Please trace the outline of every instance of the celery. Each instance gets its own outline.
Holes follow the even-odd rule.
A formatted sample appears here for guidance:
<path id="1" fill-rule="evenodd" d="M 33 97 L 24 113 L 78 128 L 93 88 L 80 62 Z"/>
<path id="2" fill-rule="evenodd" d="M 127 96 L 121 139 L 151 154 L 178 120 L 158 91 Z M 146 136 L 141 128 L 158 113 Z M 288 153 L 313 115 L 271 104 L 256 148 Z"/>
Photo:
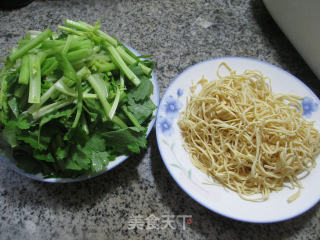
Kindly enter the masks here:
<path id="1" fill-rule="evenodd" d="M 36 120 L 47 114 L 55 111 L 60 109 L 73 103 L 73 100 L 64 99 L 64 100 L 59 101 L 45 106 L 37 110 L 36 112 L 32 113 L 33 119 Z"/>
<path id="2" fill-rule="evenodd" d="M 94 27 L 84 22 L 76 22 L 68 19 L 65 21 L 65 25 L 72 28 L 76 28 L 78 30 L 85 32 L 92 32 L 95 30 Z M 97 30 L 96 32 L 98 36 L 107 41 L 108 41 L 108 43 L 114 46 L 117 46 L 117 40 L 116 40 L 107 34 L 100 30 Z"/>
<path id="3" fill-rule="evenodd" d="M 132 113 L 128 110 L 127 106 L 123 105 L 122 108 L 122 109 L 127 116 L 134 125 L 135 126 L 139 128 L 141 128 L 142 127 L 138 121 Z"/>
<path id="4" fill-rule="evenodd" d="M 136 86 L 137 86 L 140 84 L 140 80 L 139 79 L 130 69 L 123 60 L 118 52 L 114 47 L 110 45 L 106 45 L 106 47 L 110 53 L 113 58 L 113 59 L 117 65 L 124 73 L 132 83 Z"/>
<path id="5" fill-rule="evenodd" d="M 29 83 L 30 73 L 30 66 L 29 55 L 25 55 L 22 59 L 21 67 L 19 77 L 18 83 L 23 84 L 27 85 Z"/>
<path id="6" fill-rule="evenodd" d="M 91 75 L 87 77 L 87 79 L 92 87 L 95 91 L 99 99 L 104 111 L 106 116 L 109 116 L 109 113 L 111 109 L 110 105 L 108 102 L 104 93 L 104 91 L 99 82 L 100 82 L 98 75 Z M 116 116 L 113 116 L 113 118 L 111 120 L 116 124 L 122 128 L 126 128 L 127 126 L 121 119 Z"/>
<path id="7" fill-rule="evenodd" d="M 11 63 L 15 62 L 18 58 L 22 57 L 26 54 L 32 49 L 38 45 L 43 41 L 48 38 L 51 34 L 51 33 L 50 29 L 46 29 L 45 31 L 38 35 L 33 39 L 31 40 L 22 47 L 15 52 L 8 56 L 8 58 Z"/>
<path id="8" fill-rule="evenodd" d="M 52 73 L 58 66 L 59 64 L 55 57 L 49 57 L 51 58 L 47 58 L 44 62 L 42 67 L 41 68 L 41 75 L 43 76 L 47 76 L 47 75 Z"/>
<path id="9" fill-rule="evenodd" d="M 122 46 L 118 46 L 116 49 L 119 53 L 120 55 L 123 59 L 128 65 L 133 65 L 137 63 L 138 63 L 138 66 L 140 66 L 143 72 L 148 75 L 152 72 L 152 69 L 144 65 L 143 63 L 139 62 L 134 58 L 128 54 Z"/>
<path id="10" fill-rule="evenodd" d="M 111 108 L 109 112 L 109 117 L 111 120 L 114 116 L 119 103 L 120 97 L 120 92 L 121 94 L 120 88 L 117 88 L 117 90 L 115 98 Z"/>
<path id="11" fill-rule="evenodd" d="M 30 75 L 29 86 L 29 95 L 28 102 L 31 103 L 40 103 L 41 85 L 41 74 L 40 59 L 37 55 L 31 54 L 29 57 L 29 67 L 30 65 L 29 71 Z"/>
<path id="12" fill-rule="evenodd" d="M 72 51 L 67 54 L 67 59 L 71 62 L 75 62 L 88 57 L 92 54 L 92 49 L 80 49 L 78 50 Z"/>
<path id="13" fill-rule="evenodd" d="M 146 61 L 140 61 L 140 57 L 136 56 L 118 40 L 100 30 L 99 21 L 93 26 L 81 21 L 66 20 L 66 25 L 57 27 L 63 34 L 52 32 L 48 29 L 42 32 L 38 31 L 30 31 L 9 54 L 0 75 L 0 124 L 3 128 L 2 134 L 6 134 L 5 138 L 12 147 L 13 151 L 18 150 L 37 164 L 45 167 L 42 173 L 45 177 L 72 177 L 85 173 L 94 173 L 105 169 L 106 165 L 117 156 L 137 153 L 146 146 L 146 129 L 152 117 L 154 106 L 150 98 L 152 91 L 151 72 L 153 65 Z"/>

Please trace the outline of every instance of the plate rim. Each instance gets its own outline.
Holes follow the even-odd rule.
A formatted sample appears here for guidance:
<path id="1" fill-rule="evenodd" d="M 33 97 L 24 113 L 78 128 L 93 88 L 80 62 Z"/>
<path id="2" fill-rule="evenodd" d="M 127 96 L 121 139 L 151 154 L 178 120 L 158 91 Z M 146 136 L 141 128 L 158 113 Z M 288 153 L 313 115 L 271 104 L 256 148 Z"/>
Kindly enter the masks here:
<path id="1" fill-rule="evenodd" d="M 312 204 L 306 208 L 296 214 L 281 218 L 265 220 L 253 220 L 242 218 L 237 217 L 227 214 L 220 210 L 208 205 L 208 204 L 203 202 L 201 199 L 197 199 L 196 196 L 192 195 L 186 188 L 181 185 L 177 179 L 178 177 L 173 173 L 171 169 L 168 165 L 169 163 L 165 161 L 165 154 L 160 146 L 160 142 L 159 137 L 160 133 L 159 124 L 156 123 L 159 121 L 159 113 L 157 116 L 155 128 L 156 128 L 156 136 L 158 148 L 163 162 L 167 169 L 169 173 L 179 187 L 192 199 L 199 204 L 211 211 L 225 217 L 242 222 L 255 223 L 271 223 L 282 222 L 299 216 L 305 213 L 314 207 L 320 202 L 320 198 Z M 289 72 L 275 65 L 265 61 L 260 60 L 256 58 L 235 56 L 227 56 L 223 57 L 219 57 L 207 59 L 199 62 L 195 64 L 188 67 L 176 76 L 172 82 L 171 82 L 162 96 L 161 100 L 159 104 L 158 109 L 162 107 L 165 98 L 168 94 L 177 81 L 186 74 L 192 69 L 200 65 L 213 61 L 225 61 L 229 59 L 235 59 L 249 61 L 257 62 L 260 64 L 264 64 L 284 73 L 289 77 L 294 79 L 301 85 L 317 100 L 318 104 L 320 104 L 320 100 L 318 96 L 301 80 Z"/>

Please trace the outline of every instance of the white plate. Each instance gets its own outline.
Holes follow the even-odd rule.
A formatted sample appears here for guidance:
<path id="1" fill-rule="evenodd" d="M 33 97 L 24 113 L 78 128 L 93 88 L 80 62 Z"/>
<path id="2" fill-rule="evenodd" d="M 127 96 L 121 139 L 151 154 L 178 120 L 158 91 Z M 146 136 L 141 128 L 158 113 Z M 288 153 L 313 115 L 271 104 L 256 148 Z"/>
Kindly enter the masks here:
<path id="1" fill-rule="evenodd" d="M 319 162 L 320 158 L 317 159 L 318 164 L 302 182 L 304 188 L 299 198 L 290 204 L 286 200 L 298 190 L 285 189 L 278 192 L 272 192 L 269 199 L 263 202 L 251 202 L 243 200 L 236 193 L 221 186 L 215 186 L 203 183 L 208 182 L 208 177 L 194 166 L 190 161 L 187 153 L 182 146 L 183 140 L 177 123 L 178 115 L 186 107 L 186 99 L 190 94 L 189 89 L 193 82 L 195 83 L 203 76 L 210 80 L 217 79 L 216 73 L 218 65 L 224 61 L 234 70 L 238 73 L 242 73 L 246 69 L 260 70 L 266 76 L 270 78 L 273 92 L 290 93 L 305 97 L 303 104 L 305 117 L 311 121 L 315 121 L 315 127 L 320 130 L 320 111 L 318 106 L 320 102 L 316 95 L 301 81 L 289 73 L 273 65 L 253 59 L 236 57 L 228 57 L 208 60 L 197 64 L 189 68 L 179 75 L 168 88 L 160 103 L 156 124 L 156 132 L 158 144 L 162 158 L 170 174 L 182 189 L 191 197 L 199 203 L 211 210 L 227 217 L 242 221 L 261 223 L 282 221 L 296 216 L 306 211 L 318 203 L 320 196 L 320 190 L 319 186 L 320 176 L 320 166 Z"/>

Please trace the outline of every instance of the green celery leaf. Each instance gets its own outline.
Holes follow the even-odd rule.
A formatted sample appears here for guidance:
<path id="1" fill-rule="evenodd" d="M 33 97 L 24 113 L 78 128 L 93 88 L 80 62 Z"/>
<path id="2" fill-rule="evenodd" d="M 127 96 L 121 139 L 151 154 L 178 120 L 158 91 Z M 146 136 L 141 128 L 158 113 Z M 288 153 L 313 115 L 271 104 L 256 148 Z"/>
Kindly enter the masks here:
<path id="1" fill-rule="evenodd" d="M 139 79 L 141 80 L 141 82 L 139 86 L 136 88 L 135 88 L 128 92 L 127 97 L 128 95 L 129 103 L 130 103 L 134 101 L 140 101 L 145 99 L 149 97 L 153 92 L 153 85 L 151 81 L 148 78 L 144 77 Z"/>
<path id="2" fill-rule="evenodd" d="M 48 147 L 49 146 L 40 142 L 39 143 L 37 137 L 31 136 L 17 136 L 17 140 L 23 141 L 24 142 L 28 144 L 33 148 L 39 150 L 46 150 Z"/>
<path id="3" fill-rule="evenodd" d="M 71 145 L 68 145 L 64 148 L 58 147 L 56 151 L 56 156 L 57 160 L 62 160 L 66 158 L 67 156 L 68 158 L 69 152 L 69 146 Z"/>
<path id="4" fill-rule="evenodd" d="M 12 112 L 17 119 L 19 116 L 19 110 L 18 103 L 15 97 L 14 97 L 12 98 L 8 101 L 8 104 L 10 108 L 12 111 Z"/>
<path id="5" fill-rule="evenodd" d="M 114 150 L 116 152 L 122 154 L 139 153 L 140 151 L 140 147 L 142 148 L 146 148 L 146 138 L 145 131 L 140 131 L 142 130 L 135 127 L 128 127 L 130 128 L 121 129 L 114 131 L 107 132 L 103 133 L 100 134 L 105 138 L 107 146 Z"/>
<path id="6" fill-rule="evenodd" d="M 15 120 L 9 120 L 6 126 L 7 127 L 11 129 L 17 130 L 16 129 L 18 128 L 24 130 L 28 129 L 34 125 L 35 124 L 30 122 L 25 115 L 21 115 Z"/>
<path id="7" fill-rule="evenodd" d="M 83 146 L 83 151 L 86 152 L 93 152 L 93 151 L 97 152 L 104 151 L 105 149 L 105 140 L 103 138 L 96 134 L 94 134 L 86 143 L 84 147 Z"/>
<path id="8" fill-rule="evenodd" d="M 100 116 L 105 116 L 105 114 L 101 105 L 100 101 L 93 99 L 83 99 L 84 102 L 86 107 L 84 107 L 84 110 L 88 113 L 90 117 L 90 121 L 92 122 L 96 121 L 97 117 Z"/>
<path id="9" fill-rule="evenodd" d="M 106 165 L 102 165 L 108 163 L 108 156 L 109 154 L 105 152 L 105 148 L 106 144 L 104 139 L 96 134 L 95 134 L 85 143 L 84 147 L 79 144 L 78 144 L 74 153 L 72 157 L 72 161 L 78 166 L 82 169 L 87 170 L 91 167 L 93 171 L 100 171 Z"/>
<path id="10" fill-rule="evenodd" d="M 73 109 L 68 109 L 61 111 L 57 111 L 50 114 L 47 114 L 42 117 L 39 125 L 40 127 L 40 128 L 47 123 L 54 119 L 65 117 L 66 117 L 67 120 L 74 112 L 76 108 L 71 108 Z"/>
<path id="11" fill-rule="evenodd" d="M 46 153 L 38 152 L 40 151 L 35 151 L 33 155 L 34 158 L 38 160 L 49 162 L 54 162 L 55 160 L 51 153 L 50 152 Z"/>
<path id="12" fill-rule="evenodd" d="M 0 98 L 0 118 L 1 122 L 5 124 L 7 122 L 8 118 L 8 105 L 7 98 L 8 82 L 6 77 L 1 76 L 1 81 Z"/>
<path id="13" fill-rule="evenodd" d="M 90 160 L 89 156 L 84 150 L 80 144 L 78 144 L 76 148 L 76 150 L 73 154 L 71 159 L 77 166 L 81 168 L 81 170 L 88 170 L 90 165 Z"/>
<path id="14" fill-rule="evenodd" d="M 6 142 L 10 144 L 11 147 L 15 147 L 19 144 L 17 144 L 16 134 L 16 130 L 15 130 L 11 128 L 5 127 L 2 132 L 2 136 Z"/>
<path id="15" fill-rule="evenodd" d="M 63 140 L 66 141 L 66 145 L 70 144 L 67 142 L 74 142 L 74 144 L 79 143 L 77 144 L 83 145 L 87 142 L 89 138 L 86 132 L 79 127 L 75 128 L 70 128 L 66 134 L 64 135 Z"/>
<path id="16" fill-rule="evenodd" d="M 148 100 L 142 103 L 143 104 L 135 103 L 134 104 L 128 106 L 129 111 L 134 115 L 139 122 L 141 124 L 151 117 L 153 113 L 154 109 L 156 109 L 156 105 L 153 103 L 151 99 L 148 99 Z"/>
<path id="17" fill-rule="evenodd" d="M 33 148 L 40 151 L 47 150 L 50 142 L 51 137 L 48 135 L 53 133 L 51 132 L 53 131 L 46 131 L 45 134 L 40 137 L 39 136 L 39 130 L 37 130 L 33 132 L 28 132 L 28 135 L 23 136 L 17 136 L 17 140 L 22 141 L 27 144 L 31 146 Z"/>
<path id="18" fill-rule="evenodd" d="M 137 65 L 133 65 L 129 67 L 134 74 L 139 78 L 142 78 L 140 77 L 144 76 L 144 72 L 143 72 L 141 67 Z"/>
<path id="19" fill-rule="evenodd" d="M 83 169 L 78 165 L 77 164 L 77 163 L 72 160 L 69 160 L 66 165 L 65 168 L 69 170 L 74 170 L 79 171 Z"/>
<path id="20" fill-rule="evenodd" d="M 99 172 L 105 169 L 109 162 L 110 156 L 111 155 L 107 152 L 92 152 L 91 157 L 91 170 L 94 172 Z"/>

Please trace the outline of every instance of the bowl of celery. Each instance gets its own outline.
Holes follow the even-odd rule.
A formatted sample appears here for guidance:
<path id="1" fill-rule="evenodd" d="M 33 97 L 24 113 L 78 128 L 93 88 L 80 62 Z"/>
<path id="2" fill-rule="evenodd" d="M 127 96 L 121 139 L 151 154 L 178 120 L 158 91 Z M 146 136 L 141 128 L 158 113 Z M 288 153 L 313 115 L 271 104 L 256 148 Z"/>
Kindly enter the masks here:
<path id="1" fill-rule="evenodd" d="M 116 38 L 100 30 L 100 24 L 90 25 L 81 21 L 66 20 L 64 25 L 58 27 L 59 33 L 47 29 L 43 31 L 29 31 L 23 39 L 18 42 L 18 46 L 11 50 L 0 73 L 0 161 L 19 173 L 36 180 L 47 182 L 71 182 L 85 180 L 101 174 L 120 164 L 131 155 L 138 153 L 147 146 L 146 138 L 153 126 L 159 100 L 159 92 L 156 78 L 153 72 L 154 62 L 147 59 L 151 56 L 141 56 L 133 49 L 123 44 Z"/>

